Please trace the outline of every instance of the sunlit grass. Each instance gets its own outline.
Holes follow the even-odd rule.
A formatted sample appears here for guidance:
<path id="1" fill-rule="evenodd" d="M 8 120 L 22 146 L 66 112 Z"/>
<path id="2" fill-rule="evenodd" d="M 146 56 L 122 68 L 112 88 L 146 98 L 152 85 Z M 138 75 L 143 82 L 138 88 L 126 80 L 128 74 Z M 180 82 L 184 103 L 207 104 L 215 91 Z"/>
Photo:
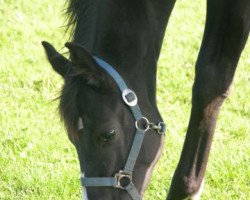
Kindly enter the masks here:
<path id="1" fill-rule="evenodd" d="M 62 124 L 59 119 L 57 108 L 58 102 L 53 100 L 59 95 L 62 82 L 59 76 L 54 73 L 47 61 L 40 43 L 43 39 L 50 41 L 60 50 L 68 38 L 64 28 L 63 1 L 27 1 L 1 0 L 0 5 L 0 142 L 0 200 L 25 199 L 80 199 L 79 168 L 75 150 L 68 140 Z M 163 154 L 153 174 L 153 178 L 145 196 L 145 200 L 157 199 L 161 200 L 165 199 L 170 183 L 172 175 L 176 166 L 182 146 L 189 117 L 192 84 L 194 75 L 194 65 L 198 52 L 204 26 L 205 12 L 205 2 L 201 1 L 191 2 L 179 1 L 171 18 L 164 42 L 159 62 L 158 79 L 158 102 L 161 112 L 168 127 Z M 225 103 L 220 114 L 206 176 L 206 182 L 202 199 L 207 200 L 214 199 L 218 200 L 231 199 L 247 200 L 250 195 L 250 138 L 249 134 L 250 130 L 250 45 L 248 41 L 237 71 L 231 96 Z"/>

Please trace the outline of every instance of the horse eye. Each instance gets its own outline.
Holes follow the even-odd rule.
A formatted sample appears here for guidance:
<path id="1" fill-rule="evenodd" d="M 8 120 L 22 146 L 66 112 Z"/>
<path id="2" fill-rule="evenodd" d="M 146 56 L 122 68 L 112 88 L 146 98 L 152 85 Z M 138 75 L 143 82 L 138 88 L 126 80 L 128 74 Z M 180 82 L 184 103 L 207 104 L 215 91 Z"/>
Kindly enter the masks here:
<path id="1" fill-rule="evenodd" d="M 116 131 L 114 130 L 109 130 L 104 133 L 102 138 L 104 142 L 107 142 L 113 139 L 116 133 Z"/>

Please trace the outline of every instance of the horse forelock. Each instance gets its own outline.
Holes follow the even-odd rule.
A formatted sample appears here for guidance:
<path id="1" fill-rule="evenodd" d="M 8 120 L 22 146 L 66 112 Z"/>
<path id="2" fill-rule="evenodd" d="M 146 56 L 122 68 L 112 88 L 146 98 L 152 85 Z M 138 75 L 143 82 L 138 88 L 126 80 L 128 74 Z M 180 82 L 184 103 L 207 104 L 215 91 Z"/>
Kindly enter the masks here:
<path id="1" fill-rule="evenodd" d="M 68 136 L 71 141 L 77 139 L 78 137 L 78 125 L 79 115 L 80 117 L 79 111 L 77 99 L 78 99 L 79 87 L 80 83 L 77 77 L 71 76 L 73 77 L 68 77 L 65 81 L 65 83 L 61 93 L 59 107 L 61 118 L 64 122 L 68 135 Z"/>
<path id="2" fill-rule="evenodd" d="M 80 94 L 83 88 L 90 88 L 100 94 L 109 94 L 115 91 L 112 84 L 108 80 L 104 78 L 98 77 L 99 80 L 95 80 L 97 75 L 84 70 L 76 72 L 73 72 L 66 77 L 63 88 L 61 92 L 59 108 L 61 118 L 64 122 L 70 141 L 78 139 L 78 133 L 79 117 L 81 117 L 80 112 L 79 104 Z M 88 95 L 87 91 L 85 95 Z"/>

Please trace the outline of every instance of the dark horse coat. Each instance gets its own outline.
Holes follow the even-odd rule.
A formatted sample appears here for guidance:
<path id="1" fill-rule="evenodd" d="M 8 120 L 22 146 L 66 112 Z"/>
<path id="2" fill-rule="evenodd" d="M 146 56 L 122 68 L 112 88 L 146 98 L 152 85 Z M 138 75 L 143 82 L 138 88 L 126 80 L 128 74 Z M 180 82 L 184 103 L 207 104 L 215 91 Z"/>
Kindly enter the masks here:
<path id="1" fill-rule="evenodd" d="M 69 0 L 68 12 L 69 16 L 69 24 L 74 26 L 73 37 L 73 43 L 66 44 L 70 52 L 70 60 L 66 59 L 49 44 L 45 42 L 43 44 L 46 50 L 48 58 L 55 70 L 62 75 L 65 81 L 60 103 L 60 109 L 66 125 L 70 139 L 77 147 L 82 172 L 87 176 L 94 177 L 112 176 L 123 167 L 132 143 L 135 131 L 134 122 L 130 112 L 123 103 L 116 85 L 113 81 L 95 62 L 92 55 L 100 57 L 115 67 L 130 87 L 137 93 L 141 109 L 144 115 L 154 122 L 162 120 L 156 105 L 156 68 L 167 23 L 176 0 Z M 193 88 L 191 115 L 185 141 L 179 163 L 176 169 L 167 198 L 169 200 L 182 200 L 186 198 L 199 199 L 200 193 L 219 110 L 224 100 L 229 94 L 229 90 L 232 83 L 237 64 L 248 37 L 250 26 L 250 0 L 207 0 L 207 9 L 206 24 L 202 43 L 195 68 L 195 78 Z M 151 131 L 145 137 L 141 152 L 136 163 L 133 178 L 136 187 L 142 195 L 147 185 L 154 166 L 159 157 L 163 137 L 156 135 Z M 105 199 L 131 199 L 125 191 L 114 188 L 107 188 L 87 188 L 87 195 L 90 200 Z M 78 119 L 83 118 L 83 131 L 78 131 Z"/>

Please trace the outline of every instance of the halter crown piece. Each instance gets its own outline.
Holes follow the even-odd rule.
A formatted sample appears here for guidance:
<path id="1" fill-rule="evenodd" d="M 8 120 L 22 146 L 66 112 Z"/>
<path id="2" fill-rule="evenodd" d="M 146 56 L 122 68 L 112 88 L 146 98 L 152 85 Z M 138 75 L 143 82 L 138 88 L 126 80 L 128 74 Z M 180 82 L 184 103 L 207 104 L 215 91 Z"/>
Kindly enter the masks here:
<path id="1" fill-rule="evenodd" d="M 129 89 L 124 81 L 117 71 L 110 65 L 101 59 L 94 56 L 94 58 L 98 65 L 106 71 L 114 80 L 117 84 L 122 94 L 122 98 L 125 103 L 130 109 L 135 119 L 135 123 L 136 131 L 133 143 L 128 157 L 125 165 L 124 169 L 116 173 L 114 177 L 85 177 L 82 173 L 81 179 L 81 183 L 83 187 L 112 187 L 125 190 L 129 193 L 130 197 L 134 200 L 140 200 L 142 199 L 138 191 L 132 181 L 132 173 L 138 156 L 140 151 L 145 134 L 148 130 L 152 129 L 156 130 L 158 134 L 163 135 L 165 132 L 165 126 L 164 122 L 160 122 L 157 124 L 150 123 L 148 119 L 141 114 L 140 108 L 137 103 L 138 101 L 136 94 L 130 89 Z"/>

